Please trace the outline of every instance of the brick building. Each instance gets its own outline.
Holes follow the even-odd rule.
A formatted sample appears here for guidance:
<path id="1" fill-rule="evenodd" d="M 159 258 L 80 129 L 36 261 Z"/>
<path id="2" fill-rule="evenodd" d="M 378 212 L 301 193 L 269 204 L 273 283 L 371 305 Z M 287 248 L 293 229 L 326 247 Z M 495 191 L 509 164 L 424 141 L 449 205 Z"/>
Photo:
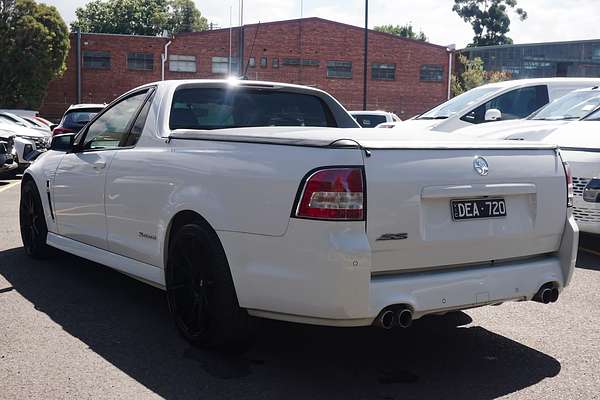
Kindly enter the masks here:
<path id="1" fill-rule="evenodd" d="M 81 35 L 81 102 L 90 103 L 109 102 L 122 93 L 139 85 L 161 79 L 164 70 L 164 79 L 218 78 L 226 76 L 230 68 L 237 75 L 239 52 L 239 28 L 180 34 L 172 38 L 87 33 Z M 363 55 L 364 29 L 319 18 L 299 19 L 244 26 L 244 68 L 248 65 L 246 74 L 249 79 L 276 81 L 316 86 L 331 93 L 349 109 L 362 109 L 363 95 Z M 402 118 L 407 118 L 445 100 L 448 93 L 448 52 L 445 47 L 423 42 L 401 38 L 385 33 L 369 31 L 368 86 L 368 109 L 382 109 L 395 112 Z M 56 120 L 68 106 L 77 102 L 77 36 L 72 34 L 66 73 L 62 78 L 51 82 L 40 114 Z M 168 57 L 163 66 L 162 58 L 168 43 Z M 232 50 L 231 66 L 229 60 L 230 42 Z"/>

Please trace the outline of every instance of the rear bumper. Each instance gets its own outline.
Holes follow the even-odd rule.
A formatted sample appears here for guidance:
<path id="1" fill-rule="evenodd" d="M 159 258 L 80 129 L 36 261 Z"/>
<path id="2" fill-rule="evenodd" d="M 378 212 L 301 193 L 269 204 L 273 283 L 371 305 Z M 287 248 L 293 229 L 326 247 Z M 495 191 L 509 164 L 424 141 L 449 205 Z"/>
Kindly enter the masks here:
<path id="1" fill-rule="evenodd" d="M 352 228 L 338 234 L 332 231 L 323 236 L 317 235 L 303 222 L 292 225 L 284 237 L 273 238 L 257 237 L 243 239 L 232 233 L 219 232 L 225 248 L 230 249 L 234 242 L 243 248 L 243 256 L 237 256 L 227 251 L 240 305 L 256 316 L 311 324 L 337 326 L 369 326 L 384 308 L 400 304 L 412 307 L 414 319 L 428 314 L 463 309 L 515 300 L 520 301 L 531 300 L 543 284 L 553 282 L 561 290 L 569 284 L 573 271 L 577 253 L 578 229 L 571 215 L 566 223 L 559 252 L 528 259 L 424 272 L 375 275 L 371 273 L 368 243 L 351 234 Z M 268 242 L 279 242 L 280 250 L 285 249 L 285 258 L 276 255 L 280 251 L 259 250 Z M 288 248 L 290 236 L 301 235 Z M 324 243 L 331 245 L 327 251 L 324 247 Z M 304 236 L 311 231 L 314 235 Z"/>

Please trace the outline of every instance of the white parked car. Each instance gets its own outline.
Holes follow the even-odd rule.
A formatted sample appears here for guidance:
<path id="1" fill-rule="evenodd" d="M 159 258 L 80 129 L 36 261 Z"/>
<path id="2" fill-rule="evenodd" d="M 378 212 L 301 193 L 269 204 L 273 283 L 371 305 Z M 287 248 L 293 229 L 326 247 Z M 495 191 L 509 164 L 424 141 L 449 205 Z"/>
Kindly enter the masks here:
<path id="1" fill-rule="evenodd" d="M 48 245 L 103 264 L 165 290 L 177 327 L 189 341 L 209 346 L 243 342 L 248 336 L 250 316 L 332 326 L 408 326 L 413 318 L 515 300 L 554 302 L 571 279 L 576 256 L 578 233 L 569 204 L 569 176 L 554 145 L 507 142 L 482 143 L 459 141 L 452 135 L 421 133 L 393 137 L 382 131 L 368 132 L 358 126 L 338 102 L 326 93 L 312 88 L 269 82 L 191 80 L 158 82 L 137 88 L 115 100 L 76 135 L 55 135 L 51 148 L 24 172 L 20 210 L 21 233 L 26 252 L 33 257 L 48 255 Z"/>
<path id="2" fill-rule="evenodd" d="M 480 124 L 502 120 L 521 119 L 526 117 L 550 102 L 574 90 L 600 85 L 600 78 L 539 78 L 507 81 L 483 85 L 459 95 L 416 117 L 398 124 L 397 128 L 410 132 L 416 128 L 423 128 L 437 131 L 450 132 L 476 124 Z"/>
<path id="3" fill-rule="evenodd" d="M 493 124 L 475 125 L 455 131 L 456 134 L 488 139 L 540 140 L 561 126 L 582 118 L 591 113 L 600 106 L 600 87 L 596 87 L 576 90 L 548 104 L 525 119 L 503 121 L 499 121 Z"/>
<path id="4" fill-rule="evenodd" d="M 598 110 L 580 121 L 576 121 L 557 129 L 553 132 L 541 139 L 544 143 L 560 145 L 562 158 L 569 163 L 573 175 L 574 195 L 574 217 L 581 231 L 600 235 L 600 199 L 598 195 L 600 188 L 600 139 L 599 135 L 600 125 L 600 110 Z"/>
<path id="5" fill-rule="evenodd" d="M 17 169 L 18 165 L 15 161 L 14 140 L 14 135 L 12 132 L 4 130 L 0 128 L 0 178 L 2 178 L 5 174 L 13 172 Z"/>
<path id="6" fill-rule="evenodd" d="M 350 111 L 350 113 L 355 119 L 361 127 L 366 128 L 375 128 L 382 124 L 395 122 L 399 122 L 402 120 L 395 114 L 390 112 L 382 111 Z"/>
<path id="7" fill-rule="evenodd" d="M 12 133 L 15 137 L 14 141 L 15 157 L 15 161 L 21 169 L 25 169 L 30 163 L 29 157 L 40 151 L 45 151 L 50 142 L 51 133 L 49 130 L 37 129 L 34 128 L 26 122 L 22 122 L 15 118 L 10 117 L 7 113 L 0 113 L 0 129 Z"/>

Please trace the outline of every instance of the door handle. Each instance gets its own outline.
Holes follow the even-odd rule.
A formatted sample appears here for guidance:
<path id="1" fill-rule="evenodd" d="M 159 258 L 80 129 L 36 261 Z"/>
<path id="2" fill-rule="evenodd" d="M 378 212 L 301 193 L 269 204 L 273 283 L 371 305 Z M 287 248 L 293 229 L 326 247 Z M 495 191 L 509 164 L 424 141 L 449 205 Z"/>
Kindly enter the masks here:
<path id="1" fill-rule="evenodd" d="M 105 168 L 106 166 L 106 162 L 104 161 L 96 161 L 95 163 L 94 161 L 93 168 L 96 170 L 101 170 Z"/>

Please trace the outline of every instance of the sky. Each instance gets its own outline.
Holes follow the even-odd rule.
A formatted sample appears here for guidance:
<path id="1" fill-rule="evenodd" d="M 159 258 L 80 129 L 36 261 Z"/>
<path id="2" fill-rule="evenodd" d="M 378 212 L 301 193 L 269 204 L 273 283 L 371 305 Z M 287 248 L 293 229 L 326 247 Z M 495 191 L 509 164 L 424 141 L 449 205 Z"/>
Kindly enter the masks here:
<path id="1" fill-rule="evenodd" d="M 517 43 L 522 43 L 587 39 L 600 39 L 600 0 L 518 0 L 519 6 L 528 11 L 529 17 L 525 22 L 521 22 L 515 14 L 511 13 L 511 30 L 508 35 Z M 455 44 L 460 49 L 472 40 L 473 33 L 470 26 L 452 12 L 453 0 L 370 0 L 369 5 L 369 27 L 386 24 L 402 24 L 410 22 L 418 29 L 423 30 L 431 42 L 441 45 Z M 265 22 L 297 18 L 301 16 L 301 2 L 304 17 L 315 16 L 364 27 L 364 0 L 244 0 L 244 23 Z M 197 6 L 207 19 L 220 27 L 228 27 L 232 10 L 234 25 L 239 21 L 239 0 L 195 0 Z M 56 6 L 67 23 L 74 21 L 76 8 L 84 5 L 87 0 L 40 0 L 44 2 Z"/>

